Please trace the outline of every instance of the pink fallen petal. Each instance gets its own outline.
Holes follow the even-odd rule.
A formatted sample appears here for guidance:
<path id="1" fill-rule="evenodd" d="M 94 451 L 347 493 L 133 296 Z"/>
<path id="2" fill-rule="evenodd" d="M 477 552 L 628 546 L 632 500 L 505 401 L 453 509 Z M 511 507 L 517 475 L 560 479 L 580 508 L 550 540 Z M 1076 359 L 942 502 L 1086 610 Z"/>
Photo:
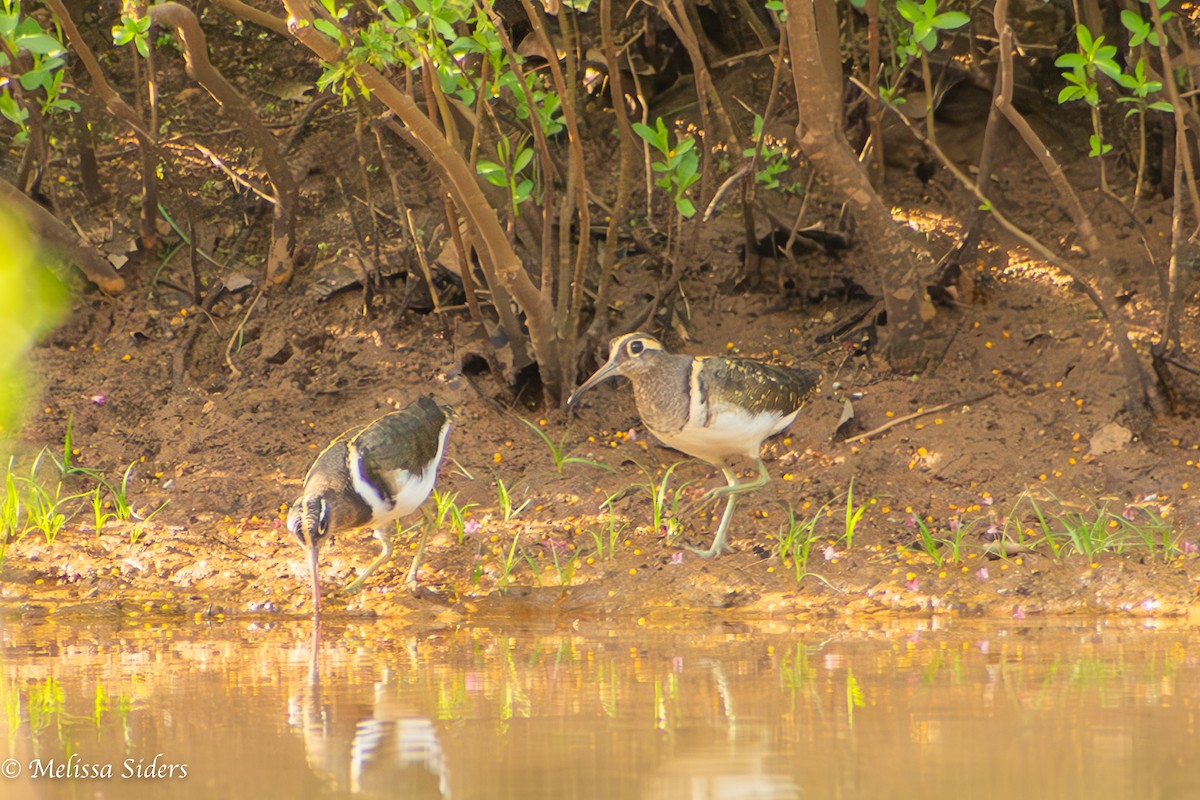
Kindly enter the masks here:
<path id="1" fill-rule="evenodd" d="M 1026 614 L 1022 606 L 1015 606 L 1013 609 L 1013 618 L 1018 620 L 1022 620 L 1026 618 Z"/>
<path id="2" fill-rule="evenodd" d="M 683 552 L 677 552 L 672 554 L 670 562 L 672 564 L 682 564 L 684 561 L 684 556 Z"/>
<path id="3" fill-rule="evenodd" d="M 103 394 L 97 394 L 90 397 L 89 399 L 91 403 L 98 406 L 102 406 L 106 403 L 107 399 L 107 395 Z"/>
<path id="4" fill-rule="evenodd" d="M 919 578 L 915 578 L 906 582 L 906 588 L 912 591 L 918 591 L 920 587 L 920 582 Z"/>
<path id="5" fill-rule="evenodd" d="M 954 533 L 958 531 L 960 527 L 960 520 L 956 517 L 952 517 L 948 523 L 948 527 L 950 532 Z"/>
<path id="6" fill-rule="evenodd" d="M 983 566 L 975 573 L 978 578 L 982 580 L 985 580 L 989 578 L 989 572 L 987 567 Z"/>
<path id="7" fill-rule="evenodd" d="M 1200 547 L 1193 541 L 1188 540 L 1182 542 L 1181 547 L 1183 554 L 1194 554 L 1200 551 Z"/>
<path id="8" fill-rule="evenodd" d="M 831 561 L 836 558 L 837 558 L 839 554 L 833 546 L 829 545 L 824 548 L 823 553 L 824 559 L 827 561 Z"/>

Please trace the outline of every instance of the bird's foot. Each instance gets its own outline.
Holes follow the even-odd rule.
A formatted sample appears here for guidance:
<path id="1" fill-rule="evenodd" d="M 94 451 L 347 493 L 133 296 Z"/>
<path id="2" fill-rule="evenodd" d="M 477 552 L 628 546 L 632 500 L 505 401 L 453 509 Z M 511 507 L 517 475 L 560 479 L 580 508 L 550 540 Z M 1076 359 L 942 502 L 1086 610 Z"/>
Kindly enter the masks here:
<path id="1" fill-rule="evenodd" d="M 714 542 L 710 548 L 704 549 L 694 547 L 684 544 L 681 545 L 684 549 L 702 558 L 708 559 L 713 558 L 724 552 L 733 552 L 732 548 L 726 543 L 722 542 L 720 543 Z"/>

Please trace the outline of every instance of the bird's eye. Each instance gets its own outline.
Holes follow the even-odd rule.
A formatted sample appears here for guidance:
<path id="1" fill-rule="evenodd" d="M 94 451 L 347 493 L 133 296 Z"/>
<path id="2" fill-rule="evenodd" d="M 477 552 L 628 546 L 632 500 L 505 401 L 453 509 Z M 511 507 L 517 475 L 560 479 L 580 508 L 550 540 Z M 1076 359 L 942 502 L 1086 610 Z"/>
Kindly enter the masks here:
<path id="1" fill-rule="evenodd" d="M 628 350 L 630 354 L 635 356 L 643 352 L 644 348 L 644 343 L 639 340 L 635 340 L 629 343 Z"/>

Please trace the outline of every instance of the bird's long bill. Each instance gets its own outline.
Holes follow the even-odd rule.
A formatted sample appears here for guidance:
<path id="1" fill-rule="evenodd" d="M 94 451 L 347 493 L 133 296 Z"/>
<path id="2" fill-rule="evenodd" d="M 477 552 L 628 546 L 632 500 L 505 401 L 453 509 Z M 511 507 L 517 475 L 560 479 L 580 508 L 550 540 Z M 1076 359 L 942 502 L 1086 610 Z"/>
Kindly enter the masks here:
<path id="1" fill-rule="evenodd" d="M 308 550 L 310 558 L 311 586 L 314 608 L 313 613 L 314 619 L 319 619 L 321 594 L 320 589 L 318 566 L 319 548 L 315 546 L 308 546 Z"/>
<path id="2" fill-rule="evenodd" d="M 568 406 L 574 406 L 581 394 L 591 388 L 616 374 L 617 367 L 617 363 L 615 359 L 611 358 L 572 393 L 567 402 Z"/>

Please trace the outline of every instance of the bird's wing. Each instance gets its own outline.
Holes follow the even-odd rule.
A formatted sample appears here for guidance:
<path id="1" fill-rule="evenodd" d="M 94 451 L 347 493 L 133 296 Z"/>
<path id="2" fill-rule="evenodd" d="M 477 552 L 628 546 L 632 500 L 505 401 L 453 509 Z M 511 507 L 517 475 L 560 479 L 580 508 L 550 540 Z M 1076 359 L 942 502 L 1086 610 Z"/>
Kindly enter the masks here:
<path id="1" fill-rule="evenodd" d="M 710 357 L 706 359 L 700 376 L 702 387 L 708 391 L 708 396 L 720 403 L 731 403 L 755 412 L 776 412 L 786 415 L 798 410 L 819 385 L 822 371 L 814 368 L 777 366 L 743 358 Z"/>
<path id="2" fill-rule="evenodd" d="M 385 415 L 367 426 L 351 440 L 350 445 L 361 456 L 364 474 L 377 485 L 383 485 L 383 477 L 401 469 L 415 475 L 423 472 L 437 456 L 443 427 L 450 423 L 441 408 L 426 397 L 400 411 Z"/>

